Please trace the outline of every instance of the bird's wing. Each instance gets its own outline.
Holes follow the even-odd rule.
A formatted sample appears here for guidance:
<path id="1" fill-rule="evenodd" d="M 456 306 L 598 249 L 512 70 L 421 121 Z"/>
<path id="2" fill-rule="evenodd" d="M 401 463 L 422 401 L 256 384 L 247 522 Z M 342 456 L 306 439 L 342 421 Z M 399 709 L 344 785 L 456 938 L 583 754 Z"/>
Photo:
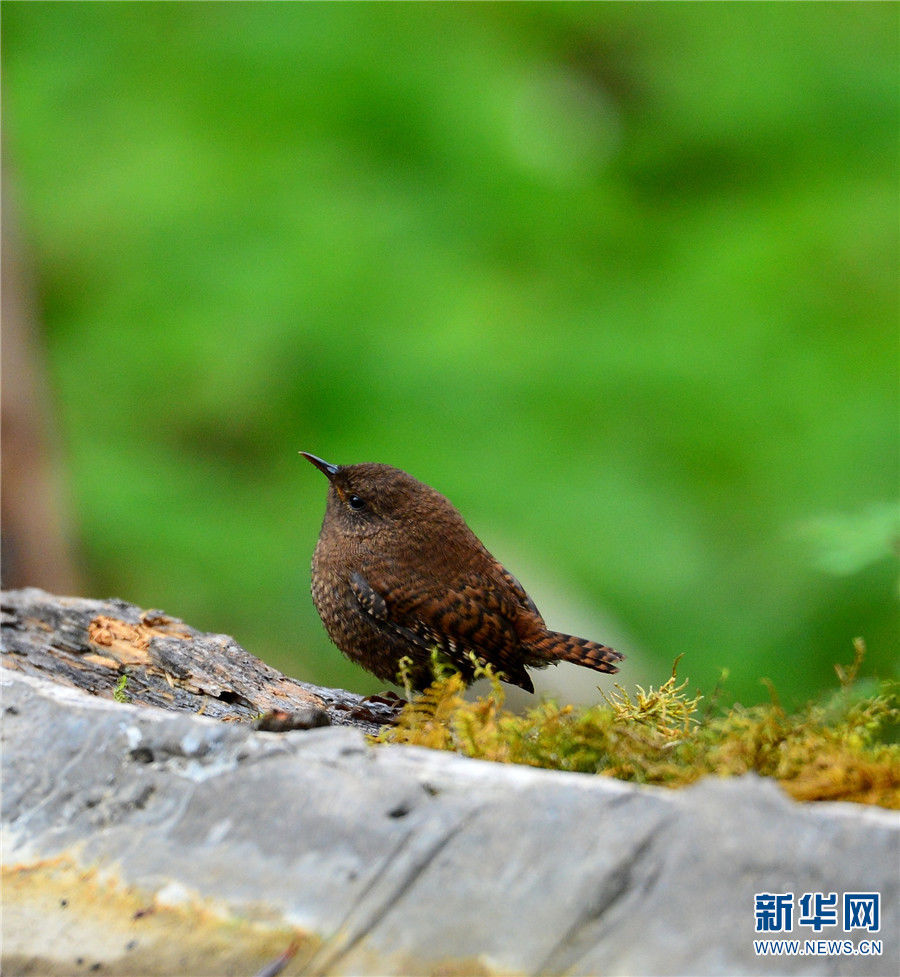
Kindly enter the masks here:
<path id="1" fill-rule="evenodd" d="M 460 577 L 451 588 L 438 590 L 424 585 L 418 587 L 408 577 L 403 583 L 380 580 L 376 584 L 357 572 L 351 578 L 351 587 L 361 607 L 383 628 L 406 639 L 429 653 L 436 648 L 466 675 L 471 676 L 473 666 L 468 654 L 494 666 L 511 683 L 533 692 L 533 686 L 521 659 L 520 640 L 515 624 L 522 608 L 530 605 L 526 594 L 512 576 L 508 575 L 510 586 L 515 582 L 518 591 L 512 601 L 490 580 L 476 574 Z M 520 594 L 524 601 L 520 607 Z"/>
<path id="2" fill-rule="evenodd" d="M 516 577 L 501 564 L 495 561 L 496 570 L 503 579 L 507 582 L 521 605 L 529 610 L 543 623 L 543 619 L 534 602 L 521 585 Z"/>

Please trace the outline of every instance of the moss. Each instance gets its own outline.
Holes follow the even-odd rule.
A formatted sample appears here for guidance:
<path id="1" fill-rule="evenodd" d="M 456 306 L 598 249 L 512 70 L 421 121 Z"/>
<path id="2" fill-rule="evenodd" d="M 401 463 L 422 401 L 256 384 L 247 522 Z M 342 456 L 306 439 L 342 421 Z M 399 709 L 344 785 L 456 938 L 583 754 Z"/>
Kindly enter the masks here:
<path id="1" fill-rule="evenodd" d="M 113 693 L 113 698 L 120 703 L 126 703 L 130 700 L 127 691 L 128 676 L 126 672 L 123 672 L 119 677 L 116 683 Z"/>
<path id="2" fill-rule="evenodd" d="M 677 683 L 677 659 L 670 677 L 657 688 L 627 690 L 620 685 L 599 704 L 582 709 L 545 701 L 519 716 L 505 709 L 503 687 L 489 669 L 483 671 L 492 681 L 490 693 L 474 702 L 463 699 L 464 683 L 459 674 L 442 675 L 416 700 L 406 705 L 396 724 L 372 739 L 377 743 L 404 743 L 457 752 L 467 756 L 575 772 L 602 774 L 637 783 L 681 787 L 707 775 L 733 776 L 752 771 L 775 779 L 797 800 L 845 800 L 900 809 L 900 749 L 895 736 L 900 714 L 896 681 L 862 687 L 856 679 L 865 648 L 859 639 L 852 666 L 835 666 L 841 688 L 827 700 L 811 702 L 795 714 L 786 714 L 771 686 L 771 702 L 761 706 L 720 708 L 712 701 L 701 716 L 701 695 L 687 692 L 687 682 Z"/>

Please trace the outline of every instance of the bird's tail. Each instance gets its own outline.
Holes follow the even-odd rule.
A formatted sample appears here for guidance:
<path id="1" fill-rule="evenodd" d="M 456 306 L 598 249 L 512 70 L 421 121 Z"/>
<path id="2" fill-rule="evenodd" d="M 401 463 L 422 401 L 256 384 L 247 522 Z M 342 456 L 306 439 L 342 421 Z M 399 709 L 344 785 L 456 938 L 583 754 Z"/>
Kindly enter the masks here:
<path id="1" fill-rule="evenodd" d="M 608 646 L 578 637 L 552 631 L 548 631 L 537 641 L 530 646 L 543 658 L 551 662 L 555 660 L 564 660 L 602 672 L 614 673 L 618 671 L 617 663 L 623 660 L 624 656 Z"/>

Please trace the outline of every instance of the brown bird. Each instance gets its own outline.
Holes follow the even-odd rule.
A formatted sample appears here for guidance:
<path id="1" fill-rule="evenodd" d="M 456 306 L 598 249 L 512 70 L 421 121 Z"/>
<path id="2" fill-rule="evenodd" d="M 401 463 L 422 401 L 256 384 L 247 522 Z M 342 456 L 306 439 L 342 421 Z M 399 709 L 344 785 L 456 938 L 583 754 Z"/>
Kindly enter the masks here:
<path id="1" fill-rule="evenodd" d="M 384 464 L 334 465 L 306 452 L 300 453 L 329 478 L 326 512 L 312 562 L 312 598 L 330 637 L 343 653 L 381 679 L 396 683 L 403 658 L 408 658 L 408 677 L 414 689 L 423 690 L 433 679 L 432 656 L 435 649 L 469 682 L 474 680 L 475 660 L 492 665 L 502 679 L 533 693 L 534 687 L 525 667 L 538 668 L 563 660 L 613 674 L 623 656 L 605 645 L 547 629 L 540 612 L 514 576 L 490 554 L 446 497 L 403 471 Z"/>

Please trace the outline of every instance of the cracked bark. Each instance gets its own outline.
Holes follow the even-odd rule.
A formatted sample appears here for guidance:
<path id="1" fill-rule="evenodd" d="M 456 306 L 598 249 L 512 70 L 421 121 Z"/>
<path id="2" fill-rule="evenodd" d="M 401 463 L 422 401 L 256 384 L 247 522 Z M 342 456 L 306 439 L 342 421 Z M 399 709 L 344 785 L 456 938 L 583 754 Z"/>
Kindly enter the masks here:
<path id="1" fill-rule="evenodd" d="M 252 655 L 227 635 L 204 633 L 159 610 L 145 610 L 121 600 L 96 600 L 55 596 L 35 588 L 2 592 L 2 665 L 7 668 L 122 702 L 202 715 L 222 721 L 256 723 L 271 731 L 336 724 L 374 732 L 396 715 L 399 701 L 383 698 L 368 700 L 347 691 L 321 688 L 291 678 Z"/>

